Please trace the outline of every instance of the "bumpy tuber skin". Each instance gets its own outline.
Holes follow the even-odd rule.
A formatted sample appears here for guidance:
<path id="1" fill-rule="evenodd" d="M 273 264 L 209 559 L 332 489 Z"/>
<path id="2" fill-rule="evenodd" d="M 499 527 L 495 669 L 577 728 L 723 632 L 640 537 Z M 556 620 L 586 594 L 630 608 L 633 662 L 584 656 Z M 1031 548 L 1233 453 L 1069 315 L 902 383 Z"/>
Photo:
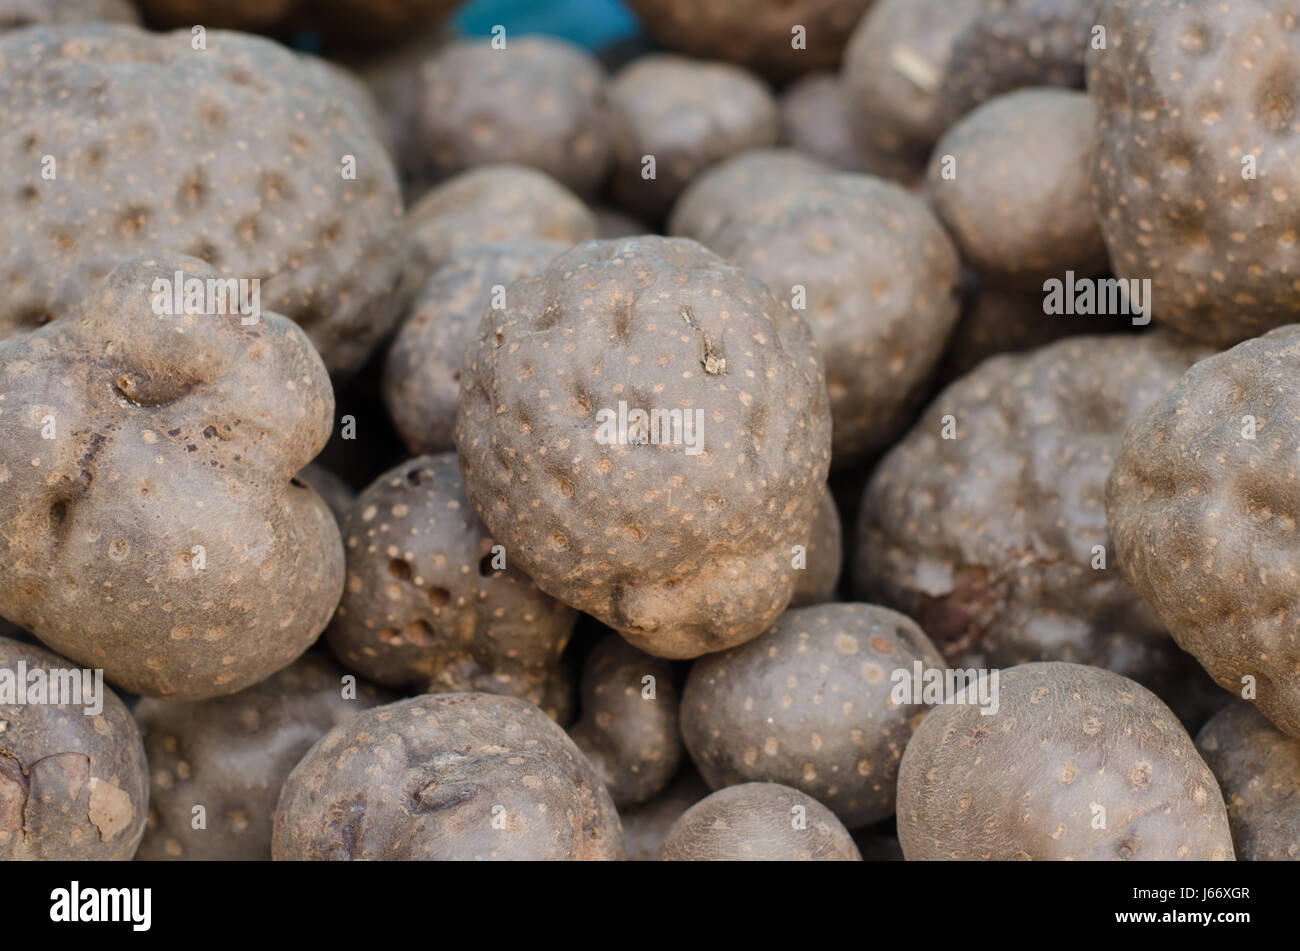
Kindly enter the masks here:
<path id="1" fill-rule="evenodd" d="M 1088 51 L 1088 89 L 1098 111 L 1097 144 L 1093 178 L 1096 209 L 1117 277 L 1150 280 L 1159 322 L 1221 349 L 1300 318 L 1296 282 L 1300 267 L 1300 170 L 1296 91 L 1300 76 L 1300 10 L 1292 0 L 1243 0 L 1221 5 L 1141 0 L 1104 0 L 1097 19 L 1107 32 L 1107 48 Z"/>
<path id="2" fill-rule="evenodd" d="M 839 61 L 841 52 L 852 29 L 873 0 L 707 0 L 628 0 L 646 29 L 667 47 L 704 57 L 724 59 L 742 64 L 775 79 L 787 79 L 813 69 L 834 67 Z M 796 44 L 796 27 L 803 27 L 802 43 Z"/>
<path id="3" fill-rule="evenodd" d="M 324 501 L 334 516 L 336 521 L 340 521 L 351 506 L 356 494 L 351 487 L 341 476 L 319 464 L 312 462 L 298 473 L 297 479 L 311 487 Z"/>
<path id="4" fill-rule="evenodd" d="M 0 190 L 10 197 L 0 223 L 0 338 L 20 336 L 74 309 L 113 266 L 142 254 L 173 250 L 202 259 L 233 280 L 259 280 L 260 305 L 301 323 L 332 373 L 345 375 L 356 369 L 400 315 L 401 200 L 392 164 L 351 94 L 323 64 L 256 37 L 208 31 L 205 50 L 193 50 L 190 33 L 154 34 L 125 25 L 73 24 L 0 37 Z"/>
<path id="5" fill-rule="evenodd" d="M 1032 663 L 1000 672 L 1000 710 L 986 717 L 971 703 L 934 706 L 915 734 L 903 755 L 898 782 L 898 830 L 906 860 L 1232 860 L 1233 850 L 1224 803 L 1215 778 L 1170 710 L 1153 694 L 1126 677 L 1096 668 L 1064 663 Z"/>
<path id="6" fill-rule="evenodd" d="M 805 324 L 757 280 L 690 240 L 649 237 L 580 244 L 540 274 L 510 286 L 506 311 L 489 311 L 466 357 L 458 422 L 458 446 L 467 494 L 490 531 L 543 590 L 613 627 L 639 648 L 660 657 L 687 658 L 744 642 L 763 632 L 787 605 L 794 587 L 793 547 L 806 544 L 829 464 L 830 425 L 820 361 Z M 635 412 L 658 413 L 658 425 L 639 426 Z M 665 413 L 680 409 L 681 425 L 675 427 Z M 620 403 L 629 422 L 619 431 Z"/>
<path id="7" fill-rule="evenodd" d="M 455 449 L 454 430 L 459 396 L 461 371 L 467 346 L 476 333 L 483 313 L 495 303 L 504 303 L 504 289 L 515 280 L 538 273 L 570 245 L 544 239 L 525 237 L 470 246 L 454 252 L 424 283 L 390 349 L 383 371 L 383 398 L 391 420 L 409 449 L 416 453 L 432 453 Z"/>
<path id="8" fill-rule="evenodd" d="M 411 30 L 435 23 L 451 11 L 460 0 L 138 0 L 139 6 L 152 23 L 160 26 L 189 28 L 194 23 L 249 32 L 270 32 L 288 37 L 301 32 L 320 38 L 331 48 L 360 45 L 368 46 L 391 43 L 409 35 Z"/>
<path id="9" fill-rule="evenodd" d="M 833 427 L 833 464 L 837 471 L 850 468 L 892 443 L 924 395 L 924 389 L 959 315 L 960 262 L 954 245 L 927 203 L 898 185 L 870 176 L 838 174 L 815 178 L 796 173 L 788 183 L 743 196 L 709 236 L 689 234 L 765 282 L 776 296 L 787 300 L 808 323 L 825 363 Z M 719 179 L 730 194 L 733 180 Z"/>
<path id="10" fill-rule="evenodd" d="M 916 623 L 895 611 L 866 604 L 833 604 L 787 611 L 765 635 L 736 648 L 695 661 L 682 696 L 682 733 L 693 760 L 712 789 L 749 781 L 775 781 L 804 791 L 829 808 L 851 829 L 887 818 L 893 813 L 898 762 L 926 708 L 919 703 L 899 704 L 892 696 L 897 671 L 911 678 L 916 661 L 926 668 L 942 668 L 943 658 Z"/>
<path id="11" fill-rule="evenodd" d="M 645 803 L 620 808 L 620 817 L 623 828 L 628 860 L 636 861 L 658 861 L 661 846 L 672 825 L 685 811 L 708 795 L 710 791 L 693 767 L 687 762 L 667 788 Z"/>
<path id="12" fill-rule="evenodd" d="M 1195 364 L 1163 399 L 1148 408 L 1127 431 L 1106 486 L 1106 505 L 1118 563 L 1130 587 L 1143 599 L 1183 649 L 1194 656 L 1222 688 L 1253 701 L 1283 732 L 1300 739 L 1300 648 L 1291 609 L 1300 587 L 1295 569 L 1298 465 L 1295 449 L 1300 433 L 1300 326 L 1283 327 Z"/>
<path id="13" fill-rule="evenodd" d="M 1039 86 L 1082 88 L 1084 55 L 1093 38 L 1097 0 L 879 0 L 860 22 L 848 45 L 843 71 L 851 115 L 861 139 L 891 152 L 900 149 L 927 151 L 955 120 L 988 99 L 1017 89 Z"/>
<path id="14" fill-rule="evenodd" d="M 717 791 L 687 810 L 672 826 L 661 847 L 660 858 L 664 861 L 861 861 L 861 856 L 849 833 L 830 810 L 803 792 L 774 783 L 747 783 Z"/>
<path id="15" fill-rule="evenodd" d="M 590 760 L 618 807 L 644 802 L 662 791 L 676 773 L 681 757 L 681 739 L 678 728 L 680 700 L 671 664 L 635 649 L 613 633 L 596 644 L 587 657 L 581 679 L 581 717 L 568 732 Z"/>
<path id="16" fill-rule="evenodd" d="M 823 492 L 813 523 L 806 548 L 806 564 L 798 576 L 790 604 L 790 608 L 810 606 L 833 600 L 840 577 L 843 560 L 843 544 L 841 519 L 832 494 L 827 486 Z"/>
<path id="17" fill-rule="evenodd" d="M 1043 659 L 1095 664 L 1154 685 L 1178 652 L 1153 613 L 1145 610 L 1117 568 L 1104 508 L 1104 484 L 1129 422 L 1173 387 L 1203 349 L 1155 334 L 1074 337 L 1028 353 L 993 357 L 945 390 L 924 413 L 914 429 L 877 467 L 864 495 L 854 572 L 858 596 L 894 607 L 915 619 L 951 661 L 964 666 L 1005 666 Z"/>
<path id="18" fill-rule="evenodd" d="M 779 135 L 779 117 L 776 103 L 766 86 L 737 66 L 656 53 L 636 59 L 613 78 L 608 90 L 612 110 L 615 162 L 611 191 L 616 200 L 629 211 L 655 221 L 664 217 L 687 184 L 708 166 L 746 150 L 774 145 Z M 651 173 L 647 157 L 653 157 L 653 177 Z"/>
<path id="19" fill-rule="evenodd" d="M 1237 859 L 1250 861 L 1300 860 L 1300 799 L 1296 798 L 1300 783 L 1300 740 L 1283 734 L 1248 702 L 1238 700 L 1214 716 L 1196 737 L 1196 747 L 1218 779 L 1224 796 Z"/>
<path id="20" fill-rule="evenodd" d="M 421 102 L 416 143 L 424 162 L 421 175 L 433 182 L 475 166 L 499 162 L 517 162 L 538 168 L 579 194 L 590 195 L 600 187 L 608 171 L 612 155 L 608 109 L 604 93 L 605 73 L 598 60 L 585 50 L 557 37 L 537 36 L 511 40 L 504 49 L 494 48 L 487 39 L 451 43 L 425 62 L 420 70 Z"/>
<path id="21" fill-rule="evenodd" d="M 942 95 L 954 47 L 961 33 L 977 19 L 983 0 L 877 0 L 855 29 L 846 47 L 841 75 L 850 119 L 857 139 L 862 145 L 892 154 L 928 154 L 931 147 L 955 119 Z"/>
<path id="22" fill-rule="evenodd" d="M 752 149 L 718 163 L 695 178 L 678 199 L 668 220 L 669 234 L 689 237 L 711 248 L 720 233 L 739 215 L 751 213 L 753 207 L 800 187 L 820 184 L 834 168 L 820 160 L 790 147 Z"/>
<path id="23" fill-rule="evenodd" d="M 28 692 L 25 703 L 8 704 L 0 700 L 0 860 L 131 860 L 144 833 L 149 797 L 148 765 L 138 729 L 125 705 L 105 685 L 100 713 L 92 715 L 95 699 L 82 694 L 85 704 L 36 702 Z M 0 637 L 0 669 L 7 678 L 19 678 L 19 664 L 25 664 L 28 675 L 38 669 L 63 675 L 77 668 L 75 664 L 41 648 Z M 30 688 L 31 680 L 18 680 L 19 690 Z M 81 672 L 87 686 L 93 683 L 88 671 Z"/>
<path id="24" fill-rule="evenodd" d="M 391 49 L 375 55 L 345 56 L 344 60 L 354 74 L 367 88 L 377 106 L 374 119 L 387 129 L 387 141 L 399 172 L 408 204 L 424 192 L 426 184 L 418 179 L 426 159 L 418 147 L 418 120 L 424 97 L 420 74 L 422 64 L 452 40 L 451 32 L 435 23 L 415 30 Z"/>
<path id="25" fill-rule="evenodd" d="M 418 457 L 384 474 L 359 495 L 340 524 L 347 554 L 347 582 L 340 606 L 326 634 L 331 648 L 344 665 L 380 683 L 397 686 L 409 685 L 432 692 L 481 691 L 521 697 L 542 706 L 554 719 L 567 720 L 572 704 L 569 679 L 559 659 L 573 629 L 578 613 L 541 592 L 515 564 L 513 554 L 498 549 L 466 500 L 455 453 Z"/>
<path id="26" fill-rule="evenodd" d="M 783 141 L 788 144 L 838 169 L 859 172 L 869 170 L 865 157 L 852 133 L 839 79 L 834 73 L 809 73 L 782 91 L 779 103 Z"/>
<path id="27" fill-rule="evenodd" d="M 102 21 L 138 23 L 138 13 L 128 0 L 0 0 L 0 31 L 47 23 Z"/>
<path id="28" fill-rule="evenodd" d="M 237 314 L 158 314 L 176 275 L 204 282 L 218 274 L 193 258 L 172 255 L 137 259 L 114 270 L 77 311 L 0 348 L 0 522 L 0 612 L 76 662 L 103 669 L 109 681 L 135 693 L 191 701 L 239 691 L 289 664 L 309 646 L 329 620 L 343 586 L 343 552 L 334 518 L 318 495 L 293 476 L 323 448 L 332 426 L 333 396 L 326 370 L 302 329 L 284 317 L 266 311 L 250 326 Z"/>
<path id="29" fill-rule="evenodd" d="M 874 174 L 904 183 L 911 183 L 920 177 L 920 163 L 872 148 L 854 134 L 843 84 L 838 75 L 827 71 L 807 74 L 783 89 L 779 102 L 783 142 L 839 170 Z"/>
<path id="30" fill-rule="evenodd" d="M 1019 89 L 1037 87 L 1083 88 L 1085 56 L 1090 46 L 1101 38 L 1094 33 L 1098 18 L 1099 0 L 980 0 L 977 16 L 957 35 L 940 89 L 947 113 L 955 118 L 996 96 Z"/>
<path id="31" fill-rule="evenodd" d="M 361 711 L 392 700 L 386 694 L 348 674 L 324 656 L 311 651 L 289 667 L 238 694 L 197 702 L 172 702 L 143 698 L 134 710 L 147 751 L 151 780 L 148 828 L 135 857 L 146 860 L 270 860 L 272 818 L 284 780 L 310 747 L 332 728 Z M 203 806 L 204 827 L 195 829 L 195 806 Z"/>
<path id="32" fill-rule="evenodd" d="M 1040 88 L 1010 93 L 987 102 L 958 121 L 938 142 L 929 166 L 927 189 L 936 211 L 961 249 L 962 258 L 992 285 L 1037 292 L 1048 278 L 1064 279 L 1068 269 L 1085 278 L 1108 270 L 1107 254 L 1089 196 L 1096 110 L 1085 94 L 1071 90 Z"/>
<path id="33" fill-rule="evenodd" d="M 363 712 L 325 735 L 291 773 L 282 791 L 273 834 L 273 857 L 278 860 L 620 860 L 625 857 L 621 827 L 612 801 L 589 762 L 564 732 L 533 705 L 518 699 L 478 693 L 425 695 Z"/>
<path id="34" fill-rule="evenodd" d="M 320 60 L 320 64 L 325 67 L 339 89 L 338 94 L 347 98 L 361 115 L 374 136 L 382 145 L 392 161 L 400 179 L 400 170 L 396 167 L 400 154 L 400 135 L 391 118 L 384 110 L 374 92 L 360 75 L 343 65 L 330 60 Z"/>
<path id="35" fill-rule="evenodd" d="M 596 237 L 596 217 L 582 201 L 545 173 L 522 165 L 498 164 L 472 169 L 452 178 L 424 195 L 408 212 L 405 225 L 408 248 L 408 281 L 416 288 L 460 250 L 479 244 L 531 237 L 569 245 Z"/>

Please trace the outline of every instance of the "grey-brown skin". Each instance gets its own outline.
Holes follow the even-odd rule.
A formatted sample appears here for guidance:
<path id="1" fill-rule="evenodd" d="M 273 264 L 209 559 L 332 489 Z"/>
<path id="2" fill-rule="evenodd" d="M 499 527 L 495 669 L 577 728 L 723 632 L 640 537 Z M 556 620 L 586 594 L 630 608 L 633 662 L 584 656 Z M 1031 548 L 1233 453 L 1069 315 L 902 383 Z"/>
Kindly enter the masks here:
<path id="1" fill-rule="evenodd" d="M 661 861 L 861 861 L 861 856 L 848 831 L 828 808 L 800 791 L 774 783 L 747 783 L 716 791 L 686 811 L 673 823 L 660 849 Z"/>
<path id="2" fill-rule="evenodd" d="M 958 118 L 988 99 L 1017 89 L 1036 86 L 1083 87 L 1083 59 L 1097 21 L 1096 0 L 880 0 L 860 22 L 846 50 L 843 72 L 858 139 L 889 152 L 912 150 L 926 151 Z"/>
<path id="3" fill-rule="evenodd" d="M 371 47 L 394 43 L 409 35 L 412 30 L 438 22 L 455 8 L 461 0 L 138 0 L 138 6 L 153 25 L 160 27 L 185 27 L 198 23 L 211 27 L 251 32 L 265 32 L 288 38 L 296 34 L 307 33 L 321 39 L 330 49 L 359 46 Z"/>
<path id="4" fill-rule="evenodd" d="M 143 698 L 133 711 L 142 734 L 149 764 L 151 785 L 148 825 L 135 858 L 145 860 L 270 861 L 272 819 L 284 779 L 319 738 L 358 712 L 392 701 L 393 697 L 348 673 L 320 653 L 309 652 L 289 667 L 236 694 L 199 702 L 173 702 Z M 195 807 L 203 807 L 204 827 L 194 829 Z"/>
<path id="5" fill-rule="evenodd" d="M 789 302 L 807 321 L 824 360 L 833 424 L 833 465 L 837 471 L 854 467 L 894 442 L 924 395 L 924 388 L 960 315 L 961 264 L 954 244 L 926 202 L 895 183 L 865 175 L 833 174 L 818 179 L 796 174 L 786 186 L 746 196 L 709 238 L 710 247 L 768 284 L 774 295 Z"/>
<path id="6" fill-rule="evenodd" d="M 404 443 L 414 453 L 434 453 L 455 449 L 454 429 L 459 396 L 461 371 L 467 345 L 477 331 L 483 313 L 497 303 L 504 303 L 504 289 L 516 280 L 538 273 L 570 245 L 541 238 L 522 237 L 465 247 L 453 252 L 423 284 L 390 348 L 383 369 L 383 398 L 388 414 Z"/>
<path id="7" fill-rule="evenodd" d="M 1062 660 L 1101 666 L 1155 685 L 1177 651 L 1160 623 L 1125 583 L 1106 521 L 1103 487 L 1129 423 L 1168 392 L 1204 350 L 1161 334 L 1077 336 L 1028 353 L 995 356 L 943 391 L 924 412 L 914 428 L 878 465 L 864 495 L 853 572 L 858 597 L 892 606 L 914 618 L 951 661 L 963 667 L 1009 666 L 1030 661 Z"/>
<path id="8" fill-rule="evenodd" d="M 570 245 L 596 237 L 596 218 L 578 197 L 541 171 L 512 163 L 477 167 L 460 174 L 431 190 L 411 207 L 404 222 L 408 249 L 408 282 L 414 290 L 458 251 L 480 244 L 530 237 Z"/>
<path id="9" fill-rule="evenodd" d="M 787 86 L 780 95 L 781 141 L 839 170 L 872 174 L 909 184 L 919 179 L 923 171 L 920 163 L 905 155 L 892 154 L 871 146 L 870 142 L 855 136 L 842 83 L 837 73 L 821 71 L 807 74 Z"/>
<path id="10" fill-rule="evenodd" d="M 381 684 L 414 687 L 430 692 L 479 691 L 522 697 L 542 707 L 552 717 L 566 722 L 572 709 L 571 684 L 559 658 L 577 621 L 577 612 L 546 595 L 518 568 L 513 552 L 499 550 L 467 501 L 454 452 L 415 458 L 387 472 L 360 493 L 340 524 L 347 553 L 347 580 L 343 597 L 326 635 L 331 648 L 342 664 Z"/>
<path id="11" fill-rule="evenodd" d="M 341 476 L 317 463 L 311 463 L 299 472 L 296 478 L 310 487 L 320 496 L 334 516 L 336 521 L 340 521 L 351 506 L 356 494 L 351 487 Z"/>
<path id="12" fill-rule="evenodd" d="M 1232 860 L 1234 856 L 1226 809 L 1217 782 L 1172 712 L 1152 692 L 1116 673 L 1082 665 L 1054 662 L 1021 665 L 1000 671 L 1000 709 L 986 717 L 975 704 L 935 705 L 916 732 L 903 755 L 898 782 L 898 832 L 906 860 Z"/>
<path id="13" fill-rule="evenodd" d="M 0 280 L 7 290 L 0 304 L 0 338 L 20 336 L 72 310 L 117 263 L 164 249 L 199 257 L 233 280 L 259 280 L 260 307 L 284 314 L 302 325 L 332 373 L 345 376 L 356 369 L 400 315 L 401 199 L 392 164 L 351 94 L 325 64 L 256 37 L 208 30 L 205 50 L 192 49 L 190 31 L 157 35 L 123 24 L 76 24 L 45 27 L 0 39 L 0 190 L 7 196 L 0 220 Z"/>
<path id="14" fill-rule="evenodd" d="M 568 732 L 602 778 L 615 804 L 620 808 L 648 801 L 664 789 L 676 773 L 681 760 L 682 742 L 678 727 L 680 699 L 671 663 L 638 650 L 613 633 L 598 641 L 585 660 L 580 683 L 580 717 Z"/>
<path id="15" fill-rule="evenodd" d="M 0 31 L 36 25 L 52 23 L 104 21 L 138 24 L 139 16 L 129 0 L 0 0 Z"/>
<path id="16" fill-rule="evenodd" d="M 983 0 L 878 0 L 857 25 L 845 49 L 841 78 L 854 135 L 863 146 L 890 154 L 927 154 L 955 118 L 942 94 L 949 70 L 953 48 L 962 32 L 978 18 Z"/>
<path id="17" fill-rule="evenodd" d="M 481 693 L 424 695 L 360 713 L 324 736 L 294 769 L 283 787 L 273 831 L 272 854 L 276 860 L 618 860 L 625 858 L 622 831 L 615 807 L 594 769 L 567 735 L 539 709 L 523 700 Z"/>
<path id="18" fill-rule="evenodd" d="M 1108 49 L 1088 52 L 1088 88 L 1098 113 L 1093 195 L 1104 236 L 1117 277 L 1150 280 L 1157 321 L 1221 349 L 1300 318 L 1297 277 L 1300 272 L 1300 165 L 1294 159 L 1300 144 L 1296 99 L 1300 7 L 1292 0 L 1241 0 L 1218 8 L 1184 2 L 1158 4 L 1133 0 L 1106 0 L 1098 22 L 1107 29 Z"/>
<path id="19" fill-rule="evenodd" d="M 1084 68 L 1086 52 L 1097 37 L 1093 36 L 1101 0 L 981 0 L 979 14 L 959 35 L 953 47 L 941 89 L 947 113 L 954 118 L 999 95 L 1021 88 L 1048 86 L 1075 89 L 1084 87 Z"/>
<path id="20" fill-rule="evenodd" d="M 81 695 L 82 704 L 38 702 L 0 704 L 0 860 L 36 860 L 91 861 L 132 859 L 144 833 L 149 799 L 148 765 L 140 735 L 128 709 L 106 685 L 99 696 Z M 0 637 L 0 677 L 17 679 L 23 663 L 29 679 L 16 684 L 18 689 L 31 688 L 30 675 L 38 669 L 60 676 L 77 665 L 40 647 Z"/>
<path id="21" fill-rule="evenodd" d="M 1193 655 L 1221 687 L 1239 696 L 1249 687 L 1260 710 L 1286 734 L 1300 739 L 1300 647 L 1289 611 L 1299 587 L 1295 574 L 1296 481 L 1300 476 L 1295 449 L 1300 429 L 1300 326 L 1278 329 L 1199 362 L 1160 400 L 1138 417 L 1123 438 L 1106 486 L 1106 508 L 1118 563 L 1125 579 L 1185 651 Z"/>
<path id="22" fill-rule="evenodd" d="M 830 420 L 820 359 L 806 325 L 758 280 L 693 241 L 649 236 L 606 242 L 586 242 L 561 256 L 539 275 L 510 285 L 507 310 L 488 312 L 466 356 L 458 421 L 458 449 L 468 497 L 492 534 L 543 590 L 621 632 L 633 645 L 658 657 L 688 658 L 744 642 L 765 631 L 786 606 L 795 587 L 792 547 L 806 543 L 826 477 L 830 455 Z M 680 427 L 662 416 L 658 433 L 647 433 L 632 421 L 624 433 L 616 432 L 620 401 L 627 413 L 682 410 Z"/>
<path id="23" fill-rule="evenodd" d="M 420 74 L 422 64 L 452 40 L 451 31 L 436 23 L 413 32 L 398 45 L 375 54 L 345 57 L 345 61 L 367 87 L 378 106 L 378 114 L 373 118 L 385 126 L 408 205 L 425 191 L 428 184 L 417 179 L 424 162 L 418 146 L 418 119 L 424 97 Z"/>
<path id="24" fill-rule="evenodd" d="M 350 68 L 331 60 L 319 61 L 329 72 L 341 94 L 347 98 L 360 113 L 374 136 L 383 146 L 397 170 L 400 156 L 400 131 L 384 112 L 375 94 L 365 80 Z"/>
<path id="25" fill-rule="evenodd" d="M 612 148 L 604 68 L 589 52 L 559 37 L 535 36 L 510 40 L 504 48 L 495 48 L 489 40 L 465 40 L 449 44 L 425 62 L 420 71 L 421 97 L 415 146 L 424 163 L 418 174 L 428 181 L 438 181 L 480 164 L 515 162 L 539 168 L 579 195 L 591 195 L 600 188 L 610 168 Z"/>
<path id="26" fill-rule="evenodd" d="M 690 237 L 711 248 L 717 237 L 738 215 L 749 212 L 753 206 L 798 187 L 820 183 L 834 168 L 821 160 L 789 147 L 774 147 L 749 150 L 715 165 L 695 178 L 676 202 L 668 220 L 668 234 Z"/>
<path id="27" fill-rule="evenodd" d="M 1237 859 L 1245 861 L 1300 861 L 1300 799 L 1296 796 L 1300 785 L 1300 741 L 1281 732 L 1249 703 L 1238 699 L 1213 717 L 1195 739 L 1198 751 L 1218 779 L 1225 801 Z"/>
<path id="28" fill-rule="evenodd" d="M 782 141 L 838 169 L 857 172 L 869 171 L 868 163 L 853 135 L 838 76 L 830 72 L 808 73 L 782 90 L 779 102 L 782 131 Z"/>
<path id="29" fill-rule="evenodd" d="M 936 144 L 927 175 L 927 194 L 966 261 L 992 286 L 1040 293 L 1044 282 L 1053 278 L 1064 280 L 1067 270 L 1085 278 L 1108 271 L 1108 258 L 1090 198 L 1095 109 L 1086 94 L 1071 89 L 1036 88 L 1013 92 L 986 102 L 956 122 Z"/>
<path id="30" fill-rule="evenodd" d="M 343 587 L 343 551 L 334 519 L 318 494 L 293 477 L 324 447 L 332 427 L 333 395 L 324 365 L 301 328 L 285 317 L 264 310 L 255 324 L 245 325 L 240 315 L 157 314 L 154 306 L 170 296 L 175 274 L 205 282 L 218 274 L 196 259 L 167 255 L 130 261 L 108 275 L 79 309 L 21 338 L 0 344 L 0 498 L 0 613 L 34 632 L 45 644 L 81 664 L 104 669 L 107 680 L 134 693 L 194 701 L 237 691 L 286 666 L 307 649 L 327 623 Z"/>
<path id="31" fill-rule="evenodd" d="M 636 59 L 614 76 L 607 89 L 611 106 L 615 161 L 610 191 L 619 206 L 648 220 L 661 220 L 690 181 L 711 165 L 747 150 L 774 145 L 779 137 L 779 113 L 771 91 L 759 80 L 733 65 L 666 54 L 653 54 Z M 653 178 L 647 159 L 653 157 Z"/>
<path id="32" fill-rule="evenodd" d="M 787 611 L 767 633 L 741 646 L 699 659 L 693 664 L 682 697 L 682 734 L 695 764 L 712 789 L 753 781 L 776 782 L 802 790 L 832 810 L 847 827 L 855 828 L 888 818 L 894 812 L 896 771 L 904 749 L 926 710 L 921 703 L 899 703 L 894 695 L 897 671 L 910 679 L 917 661 L 926 669 L 944 667 L 943 657 L 914 621 L 888 608 L 856 603 L 823 605 Z"/>
<path id="33" fill-rule="evenodd" d="M 708 795 L 710 791 L 688 760 L 667 788 L 645 803 L 619 808 L 628 861 L 658 861 L 661 846 L 672 825 L 685 811 Z"/>
<path id="34" fill-rule="evenodd" d="M 823 492 L 805 548 L 802 572 L 798 575 L 789 608 L 810 606 L 833 600 L 840 577 L 843 563 L 843 532 L 839 512 L 828 486 Z"/>
<path id="35" fill-rule="evenodd" d="M 629 4 L 647 31 L 668 47 L 702 57 L 720 59 L 736 62 L 776 80 L 788 79 L 815 69 L 835 67 L 852 29 L 874 0 L 699 0 L 629 0 Z M 796 26 L 804 28 L 801 36 L 795 33 Z"/>

